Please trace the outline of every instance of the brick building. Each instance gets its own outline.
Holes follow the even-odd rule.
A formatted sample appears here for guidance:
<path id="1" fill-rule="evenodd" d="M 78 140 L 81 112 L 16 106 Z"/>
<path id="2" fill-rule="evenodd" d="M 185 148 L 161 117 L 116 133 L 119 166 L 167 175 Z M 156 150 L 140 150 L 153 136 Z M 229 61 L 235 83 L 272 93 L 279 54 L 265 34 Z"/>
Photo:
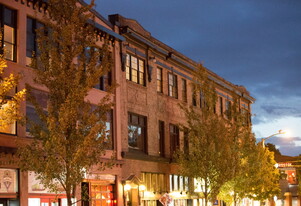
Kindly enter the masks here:
<path id="1" fill-rule="evenodd" d="M 184 135 L 177 125 L 186 121 L 178 106 L 178 102 L 197 107 L 203 106 L 200 94 L 194 100 L 190 83 L 192 79 L 192 71 L 196 69 L 197 63 L 151 36 L 137 21 L 125 18 L 119 15 L 110 15 L 108 21 L 95 11 L 91 11 L 96 15 L 95 26 L 100 35 L 108 35 L 111 41 L 114 64 L 111 74 L 111 79 L 119 85 L 114 94 L 115 105 L 112 109 L 111 120 L 109 124 L 114 143 L 104 158 L 110 158 L 112 154 L 116 153 L 116 166 L 105 171 L 98 171 L 92 168 L 87 174 L 82 185 L 88 186 L 90 195 L 93 199 L 90 203 L 78 201 L 77 205 L 141 205 L 150 206 L 162 204 L 158 201 L 165 193 L 174 198 L 174 205 L 200 205 L 200 197 L 193 197 L 188 194 L 188 178 L 180 176 L 177 171 L 177 166 L 172 160 L 172 154 L 178 146 L 183 148 L 184 140 Z M 18 85 L 18 90 L 24 88 L 26 83 L 33 85 L 35 94 L 41 102 L 45 102 L 45 89 L 39 85 L 34 84 L 32 78 L 32 68 L 28 67 L 32 52 L 36 50 L 35 37 L 35 31 L 43 14 L 45 5 L 44 1 L 20 0 L 2 0 L 0 4 L 0 24 L 3 31 L 2 48 L 5 44 L 5 57 L 8 61 L 7 73 L 23 73 L 23 78 Z M 28 139 L 25 126 L 15 123 L 0 133 L 0 145 L 2 164 L 0 168 L 0 206 L 27 205 L 34 206 L 66 205 L 65 194 L 60 194 L 58 199 L 36 180 L 33 173 L 21 172 L 15 163 L 8 161 L 8 157 L 13 157 L 16 149 L 15 139 Z M 210 78 L 217 86 L 218 101 L 216 107 L 216 112 L 223 115 L 235 95 L 239 96 L 241 109 L 250 112 L 253 99 L 244 87 L 234 85 L 209 70 Z M 92 104 L 105 94 L 104 87 L 92 88 L 88 97 Z M 25 101 L 22 105 L 22 112 L 28 116 L 34 116 L 31 104 Z M 81 195 L 79 190 L 76 198 L 79 200 Z"/>

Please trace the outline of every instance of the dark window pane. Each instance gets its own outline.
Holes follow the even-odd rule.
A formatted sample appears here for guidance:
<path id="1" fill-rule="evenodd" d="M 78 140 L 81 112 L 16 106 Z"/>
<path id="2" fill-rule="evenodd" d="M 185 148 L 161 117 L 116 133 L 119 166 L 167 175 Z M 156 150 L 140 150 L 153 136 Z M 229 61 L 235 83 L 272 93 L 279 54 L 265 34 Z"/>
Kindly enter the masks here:
<path id="1" fill-rule="evenodd" d="M 146 117 L 134 114 L 130 114 L 128 115 L 132 118 L 129 118 L 128 129 L 128 144 L 129 148 L 138 150 L 143 151 L 145 151 L 146 135 Z"/>

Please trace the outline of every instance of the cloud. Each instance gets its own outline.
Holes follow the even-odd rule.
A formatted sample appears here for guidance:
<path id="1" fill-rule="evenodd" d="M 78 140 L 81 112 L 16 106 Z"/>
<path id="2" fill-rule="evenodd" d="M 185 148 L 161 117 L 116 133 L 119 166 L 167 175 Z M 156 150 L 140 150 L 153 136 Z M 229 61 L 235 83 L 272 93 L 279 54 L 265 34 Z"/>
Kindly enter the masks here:
<path id="1" fill-rule="evenodd" d="M 194 60 L 204 62 L 205 66 L 232 83 L 245 86 L 256 99 L 256 103 L 251 106 L 254 114 L 253 123 L 257 136 L 267 136 L 276 130 L 288 127 L 295 131 L 295 136 L 301 136 L 299 129 L 301 122 L 301 37 L 301 0 L 295 0 L 227 0 L 192 0 L 188 2 L 180 0 L 154 0 L 150 1 L 130 0 L 98 0 L 97 10 L 104 16 L 111 14 L 119 13 L 125 17 L 135 19 L 156 38 Z M 300 146 L 292 144 L 288 147 L 278 144 L 284 151 L 297 153 Z"/>
<path id="2" fill-rule="evenodd" d="M 266 143 L 271 143 L 275 145 L 280 150 L 281 154 L 291 156 L 296 156 L 300 154 L 301 154 L 301 147 L 300 143 L 301 141 L 301 137 L 289 137 L 285 138 L 281 137 L 274 137 L 272 138 L 267 140 Z"/>

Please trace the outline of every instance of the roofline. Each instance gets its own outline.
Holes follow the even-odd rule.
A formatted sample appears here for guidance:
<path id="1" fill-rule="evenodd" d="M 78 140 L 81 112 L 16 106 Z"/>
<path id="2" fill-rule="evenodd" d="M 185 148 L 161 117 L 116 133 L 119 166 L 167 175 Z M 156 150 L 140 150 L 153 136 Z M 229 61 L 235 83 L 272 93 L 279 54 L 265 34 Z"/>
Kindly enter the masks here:
<path id="1" fill-rule="evenodd" d="M 176 62 L 192 70 L 193 71 L 195 71 L 198 64 L 198 63 L 177 51 L 165 44 L 151 36 L 150 35 L 150 40 L 149 40 L 145 38 L 139 33 L 131 29 L 131 28 L 127 26 L 122 29 L 123 34 L 127 34 L 145 44 L 151 48 L 164 55 L 167 56 Z M 229 90 L 234 92 L 238 95 L 248 100 L 252 103 L 254 103 L 256 99 L 246 93 L 241 91 L 237 88 L 237 86 L 221 77 L 212 71 L 206 68 L 209 74 L 209 79 L 210 79 L 219 85 Z M 157 43 L 150 41 L 153 40 L 158 42 L 164 46 L 160 46 L 159 47 Z M 189 63 L 185 62 L 186 61 L 184 60 L 189 61 Z M 169 50 L 173 50 L 170 53 Z"/>

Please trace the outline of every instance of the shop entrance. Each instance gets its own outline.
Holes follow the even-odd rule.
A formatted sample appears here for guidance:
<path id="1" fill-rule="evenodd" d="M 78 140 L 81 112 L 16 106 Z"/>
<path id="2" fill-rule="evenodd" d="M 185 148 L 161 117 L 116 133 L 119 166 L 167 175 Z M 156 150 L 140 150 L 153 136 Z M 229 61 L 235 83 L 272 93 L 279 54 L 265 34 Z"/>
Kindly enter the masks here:
<path id="1" fill-rule="evenodd" d="M 138 206 L 142 204 L 142 196 L 144 189 L 145 191 L 145 186 L 144 186 L 139 178 L 134 175 L 132 175 L 127 178 L 127 179 L 123 181 L 123 190 L 124 204 L 127 206 Z"/>
<path id="2" fill-rule="evenodd" d="M 0 206 L 7 206 L 7 200 L 5 199 L 0 199 Z"/>
<path id="3" fill-rule="evenodd" d="M 131 189 L 129 193 L 129 200 L 127 205 L 130 206 L 139 206 L 139 198 L 138 189 L 138 185 L 134 185 L 134 183 L 131 187 Z"/>

